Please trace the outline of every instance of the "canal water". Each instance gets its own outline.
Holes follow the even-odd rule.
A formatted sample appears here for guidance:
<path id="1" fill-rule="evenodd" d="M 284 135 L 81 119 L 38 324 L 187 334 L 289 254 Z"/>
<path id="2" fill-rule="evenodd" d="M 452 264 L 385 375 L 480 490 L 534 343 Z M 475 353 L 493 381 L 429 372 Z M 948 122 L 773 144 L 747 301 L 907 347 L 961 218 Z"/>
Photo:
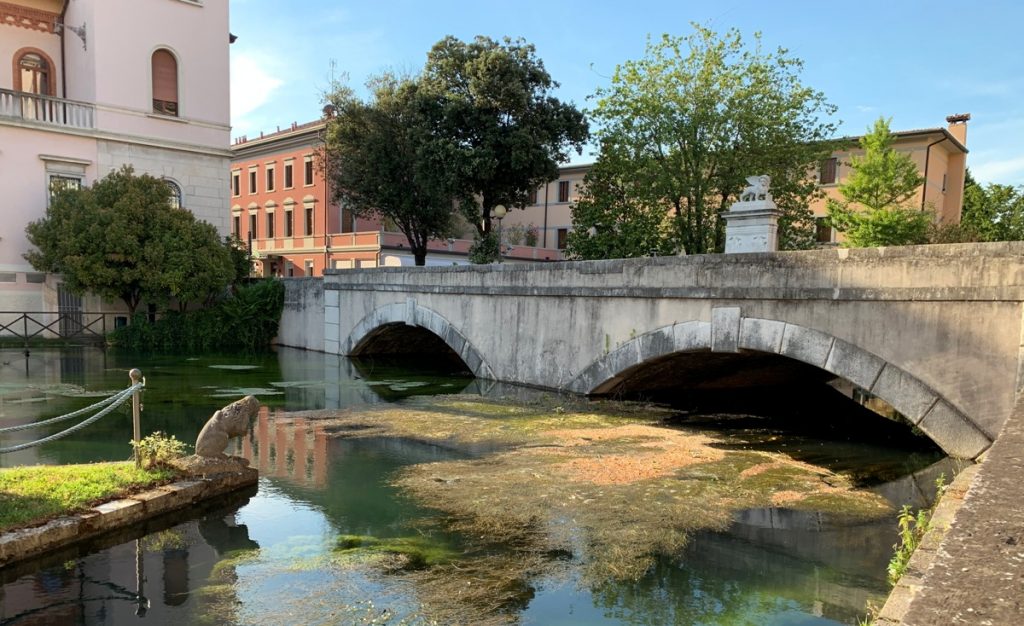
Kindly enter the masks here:
<path id="1" fill-rule="evenodd" d="M 138 366 L 147 378 L 142 417 L 144 433 L 162 430 L 190 443 L 214 410 L 245 394 L 256 394 L 265 405 L 251 434 L 237 449 L 261 470 L 258 490 L 211 503 L 202 509 L 154 521 L 97 543 L 0 570 L 0 624 L 435 624 L 422 607 L 429 591 L 422 578 L 360 566 L 339 557 L 339 536 L 365 536 L 427 542 L 457 555 L 464 538 L 433 522 L 440 514 L 400 494 L 389 482 L 404 466 L 458 458 L 466 453 L 421 442 L 388 438 L 332 439 L 315 420 L 275 420 L 281 412 L 308 409 L 353 409 L 370 404 L 399 403 L 414 395 L 508 393 L 494 385 L 464 377 L 389 366 L 288 349 L 254 357 L 131 357 L 88 348 L 35 351 L 27 358 L 19 350 L 0 350 L 0 427 L 34 421 L 79 408 L 128 385 L 127 369 Z M 698 533 L 681 554 L 663 555 L 640 581 L 587 584 L 570 555 L 551 555 L 565 563 L 510 582 L 513 602 L 497 607 L 464 608 L 458 623 L 598 624 L 855 624 L 869 602 L 880 603 L 886 594 L 885 567 L 895 541 L 895 519 L 856 521 L 835 513 L 772 508 L 742 511 L 727 531 Z M 952 475 L 953 466 L 933 450 L 773 433 L 768 427 L 759 447 L 791 451 L 847 471 L 898 506 L 926 504 L 938 474 Z M 130 458 L 131 420 L 127 410 L 113 413 L 78 435 L 37 448 L 0 456 L 0 466 L 72 463 Z M 3 446 L 51 433 L 28 429 L 0 442 Z M 458 557 L 447 571 L 458 577 Z"/>

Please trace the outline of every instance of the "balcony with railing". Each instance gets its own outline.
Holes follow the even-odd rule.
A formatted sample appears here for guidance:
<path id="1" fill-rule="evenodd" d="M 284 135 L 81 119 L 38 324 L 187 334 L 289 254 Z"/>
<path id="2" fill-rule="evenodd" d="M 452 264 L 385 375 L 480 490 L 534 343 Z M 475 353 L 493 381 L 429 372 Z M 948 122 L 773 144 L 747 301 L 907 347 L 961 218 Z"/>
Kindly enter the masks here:
<path id="1" fill-rule="evenodd" d="M 13 120 L 58 127 L 90 130 L 95 128 L 95 105 L 59 98 L 4 89 L 0 89 L 0 121 Z"/>

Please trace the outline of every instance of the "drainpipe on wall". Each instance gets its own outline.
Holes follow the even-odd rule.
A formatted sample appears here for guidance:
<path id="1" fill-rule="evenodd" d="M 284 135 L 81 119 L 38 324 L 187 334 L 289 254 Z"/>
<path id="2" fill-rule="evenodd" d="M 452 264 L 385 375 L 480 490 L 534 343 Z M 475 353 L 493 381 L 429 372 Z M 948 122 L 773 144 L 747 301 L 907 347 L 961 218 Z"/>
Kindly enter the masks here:
<path id="1" fill-rule="evenodd" d="M 930 151 L 932 147 L 947 140 L 949 138 L 944 135 L 941 139 L 935 141 L 927 145 L 926 150 L 926 155 L 924 171 L 924 180 L 922 190 L 921 211 L 925 211 L 926 199 L 926 195 L 928 184 L 928 175 L 929 169 Z"/>
<path id="2" fill-rule="evenodd" d="M 61 81 L 61 98 L 67 98 L 66 87 L 66 80 L 65 39 L 65 33 L 64 24 L 66 13 L 69 7 L 70 0 L 64 0 L 59 18 L 60 22 L 60 30 L 59 34 L 60 40 L 60 61 L 61 65 L 60 69 Z"/>
<path id="3" fill-rule="evenodd" d="M 544 202 L 543 235 L 542 247 L 547 248 L 548 213 L 548 197 L 550 182 L 546 182 L 545 185 Z"/>

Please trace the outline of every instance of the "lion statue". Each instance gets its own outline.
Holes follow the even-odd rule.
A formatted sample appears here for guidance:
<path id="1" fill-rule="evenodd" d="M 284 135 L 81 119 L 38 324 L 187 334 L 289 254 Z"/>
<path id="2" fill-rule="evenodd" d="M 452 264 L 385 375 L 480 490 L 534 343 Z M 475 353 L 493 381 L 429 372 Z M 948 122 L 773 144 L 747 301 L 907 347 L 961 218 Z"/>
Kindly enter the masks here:
<path id="1" fill-rule="evenodd" d="M 739 198 L 741 202 L 764 200 L 771 200 L 771 196 L 769 190 L 771 179 L 769 175 L 760 175 L 758 176 L 751 176 L 746 178 L 748 185 L 743 191 Z"/>
<path id="2" fill-rule="evenodd" d="M 222 458 L 226 456 L 224 452 L 230 439 L 245 435 L 248 431 L 250 423 L 257 416 L 260 406 L 259 402 L 254 396 L 249 395 L 215 412 L 203 427 L 198 436 L 195 446 L 195 456 Z"/>

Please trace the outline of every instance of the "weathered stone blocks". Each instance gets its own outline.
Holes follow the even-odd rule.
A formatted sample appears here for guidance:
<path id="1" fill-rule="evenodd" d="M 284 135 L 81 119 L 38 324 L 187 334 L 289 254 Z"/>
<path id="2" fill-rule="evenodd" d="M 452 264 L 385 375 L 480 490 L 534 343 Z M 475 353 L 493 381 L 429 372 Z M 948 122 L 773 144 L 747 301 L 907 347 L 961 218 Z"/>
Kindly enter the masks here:
<path id="1" fill-rule="evenodd" d="M 779 353 L 782 348 L 782 342 L 786 324 L 780 321 L 751 318 L 742 318 L 738 348 L 768 353 Z"/>
<path id="2" fill-rule="evenodd" d="M 827 334 L 808 328 L 787 324 L 783 336 L 781 354 L 788 357 L 823 368 L 832 346 L 833 338 Z"/>
<path id="3" fill-rule="evenodd" d="M 886 365 L 872 388 L 870 388 L 871 393 L 889 403 L 901 414 L 915 424 L 919 423 L 927 410 L 937 401 L 937 395 L 925 385 L 897 367 L 890 365 Z"/>
<path id="4" fill-rule="evenodd" d="M 857 385 L 863 389 L 871 389 L 885 364 L 881 358 L 842 340 L 835 339 L 823 368 Z"/>
<path id="5" fill-rule="evenodd" d="M 927 413 L 917 425 L 927 435 L 934 441 L 941 442 L 945 452 L 956 457 L 972 459 L 977 457 L 991 445 L 991 440 L 959 412 L 945 401 L 939 400 Z"/>
<path id="6" fill-rule="evenodd" d="M 672 328 L 675 350 L 678 351 L 688 351 L 705 350 L 711 348 L 711 326 L 708 322 L 698 321 L 689 321 L 675 324 Z"/>
<path id="7" fill-rule="evenodd" d="M 711 348 L 713 352 L 738 352 L 738 348 L 740 332 L 740 307 L 714 307 L 712 311 L 711 334 Z"/>

